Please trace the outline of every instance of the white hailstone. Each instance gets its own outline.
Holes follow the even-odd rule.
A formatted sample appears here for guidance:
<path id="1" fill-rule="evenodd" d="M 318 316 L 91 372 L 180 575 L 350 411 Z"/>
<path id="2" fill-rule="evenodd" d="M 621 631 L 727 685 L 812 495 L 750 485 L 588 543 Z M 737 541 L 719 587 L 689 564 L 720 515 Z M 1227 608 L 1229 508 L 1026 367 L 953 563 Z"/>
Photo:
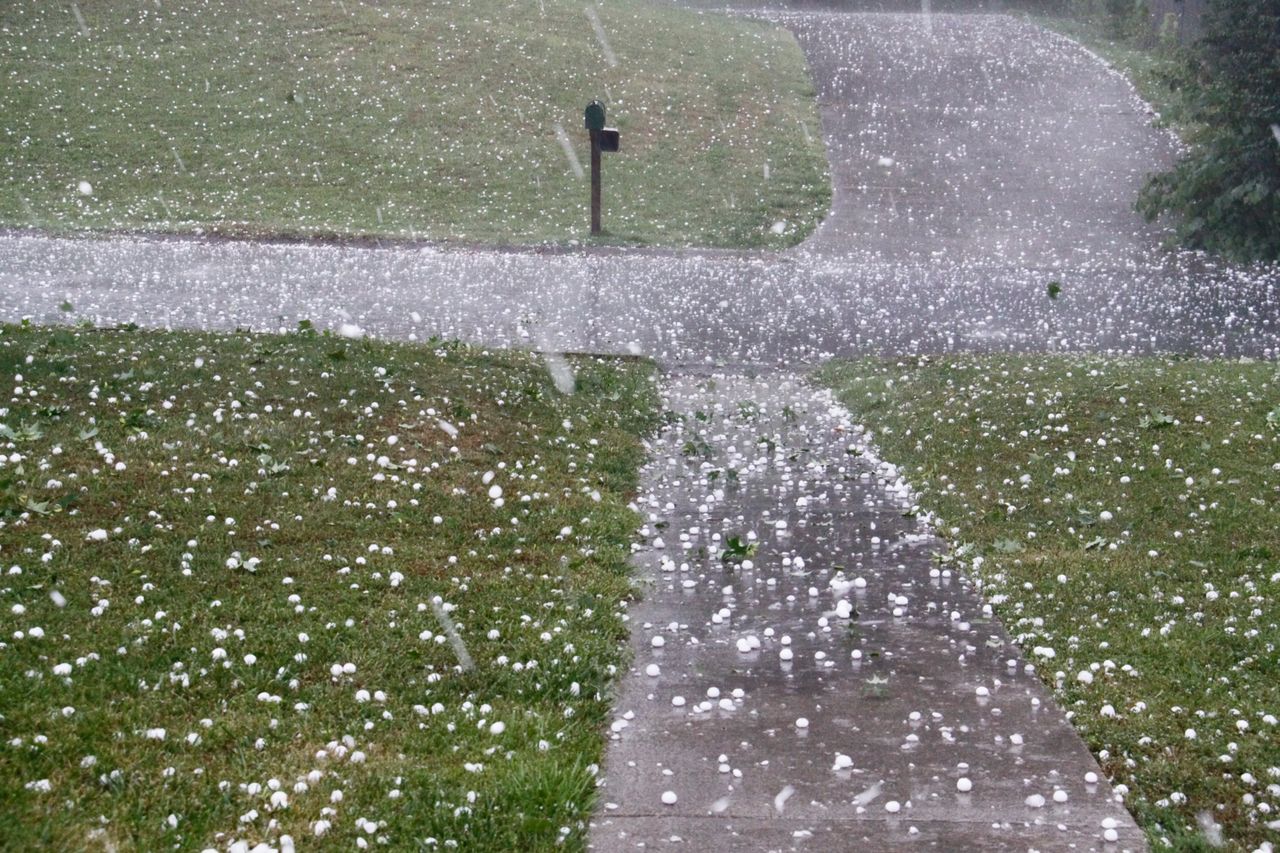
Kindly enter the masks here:
<path id="1" fill-rule="evenodd" d="M 100 528 L 94 530 L 87 534 L 86 539 L 88 541 L 101 542 L 107 540 L 108 534 L 106 530 Z"/>
<path id="2" fill-rule="evenodd" d="M 850 756 L 837 752 L 835 756 L 833 767 L 834 772 L 849 768 L 853 766 L 853 760 Z"/>
<path id="3" fill-rule="evenodd" d="M 490 499 L 495 499 L 501 498 L 503 494 L 503 490 L 501 486 L 495 484 L 489 488 L 488 493 Z"/>
<path id="4" fill-rule="evenodd" d="M 809 722 L 807 718 L 802 716 L 797 718 L 794 724 L 797 729 L 803 730 L 808 728 Z"/>
<path id="5" fill-rule="evenodd" d="M 1069 796 L 1066 790 L 1060 789 L 1054 790 L 1053 801 L 1060 804 L 1068 802 Z"/>
<path id="6" fill-rule="evenodd" d="M 1044 796 L 1040 794 L 1032 794 L 1025 798 L 1025 803 L 1029 808 L 1038 809 L 1044 806 L 1046 801 Z"/>
<path id="7" fill-rule="evenodd" d="M 851 653 L 851 659 L 856 661 L 861 660 L 862 656 L 861 650 L 854 649 Z"/>
<path id="8" fill-rule="evenodd" d="M 979 697 L 986 697 L 990 695 L 990 692 L 988 688 L 984 686 L 979 686 L 976 690 L 976 695 Z"/>
<path id="9" fill-rule="evenodd" d="M 678 695 L 672 697 L 671 704 L 675 707 L 683 707 L 686 703 L 685 697 Z"/>
<path id="10" fill-rule="evenodd" d="M 1197 732 L 1192 728 L 1187 728 L 1184 733 L 1184 737 L 1189 740 L 1195 740 L 1197 737 Z"/>
<path id="11" fill-rule="evenodd" d="M 895 800 L 890 800 L 884 804 L 885 811 L 891 814 L 897 814 L 901 809 L 901 804 Z"/>
<path id="12" fill-rule="evenodd" d="M 1104 510 L 1098 514 L 1101 521 L 1108 522 L 1114 519 L 1113 515 L 1110 511 Z"/>
<path id="13" fill-rule="evenodd" d="M 784 661 L 791 661 L 794 656 L 793 651 L 789 648 L 785 647 L 780 650 L 779 655 L 780 660 Z"/>
<path id="14" fill-rule="evenodd" d="M 848 619 L 851 617 L 853 608 L 850 602 L 843 599 L 836 604 L 836 614 L 838 618 L 844 619 Z"/>
<path id="15" fill-rule="evenodd" d="M 504 721 L 496 721 L 490 725 L 489 730 L 492 735 L 500 735 L 504 732 L 506 727 Z"/>
<path id="16" fill-rule="evenodd" d="M 967 793 L 971 791 L 973 787 L 972 781 L 966 777 L 962 777 L 956 781 L 956 786 L 957 790 L 962 793 Z"/>
<path id="17" fill-rule="evenodd" d="M 737 648 L 740 653 L 750 653 L 752 650 L 751 644 L 747 638 L 741 638 L 737 640 Z"/>
<path id="18" fill-rule="evenodd" d="M 357 670 L 356 665 L 349 662 L 342 665 L 342 673 L 349 675 L 355 674 Z"/>
<path id="19" fill-rule="evenodd" d="M 71 674 L 72 670 L 72 664 L 63 662 L 58 664 L 53 667 L 53 674 L 60 676 L 67 676 Z"/>
<path id="20" fill-rule="evenodd" d="M 1115 718 L 1117 715 L 1116 711 L 1113 705 L 1109 704 L 1104 704 L 1100 710 L 1100 716 L 1107 718 Z"/>
<path id="21" fill-rule="evenodd" d="M 650 677 L 658 677 L 661 673 L 660 667 L 654 663 L 650 663 L 645 670 L 645 674 Z"/>
<path id="22" fill-rule="evenodd" d="M 866 588 L 867 584 L 866 579 L 862 577 L 858 577 L 854 579 L 853 584 L 854 588 L 861 589 Z"/>
<path id="23" fill-rule="evenodd" d="M 661 795 L 661 800 L 664 805 L 674 805 L 677 801 L 677 796 L 674 791 L 668 790 Z"/>
<path id="24" fill-rule="evenodd" d="M 1094 677 L 1091 671 L 1083 670 L 1077 674 L 1077 679 L 1081 684 L 1088 685 L 1092 684 Z"/>
<path id="25" fill-rule="evenodd" d="M 81 196 L 89 196 L 93 194 L 93 188 L 90 182 L 85 180 L 78 181 L 77 189 Z"/>
<path id="26" fill-rule="evenodd" d="M 59 590 L 50 590 L 50 597 L 54 604 L 59 608 L 64 608 L 68 602 Z"/>
<path id="27" fill-rule="evenodd" d="M 665 639 L 661 636 L 654 636 L 651 640 L 651 646 L 654 648 L 662 648 L 665 644 Z"/>
<path id="28" fill-rule="evenodd" d="M 1113 828 L 1108 828 L 1104 830 L 1103 836 L 1105 841 L 1115 843 L 1119 838 L 1119 834 L 1117 830 Z"/>
<path id="29" fill-rule="evenodd" d="M 1087 784 L 1092 785 L 1097 784 L 1099 777 L 1094 771 L 1090 771 L 1085 773 L 1085 780 Z"/>
<path id="30" fill-rule="evenodd" d="M 1021 746 L 1024 742 L 1024 737 L 1020 734 L 1016 733 L 1010 736 L 1010 743 L 1016 746 Z"/>
<path id="31" fill-rule="evenodd" d="M 365 703 L 369 701 L 371 697 L 369 691 L 366 689 L 358 689 L 355 694 L 355 701 L 358 703 Z"/>

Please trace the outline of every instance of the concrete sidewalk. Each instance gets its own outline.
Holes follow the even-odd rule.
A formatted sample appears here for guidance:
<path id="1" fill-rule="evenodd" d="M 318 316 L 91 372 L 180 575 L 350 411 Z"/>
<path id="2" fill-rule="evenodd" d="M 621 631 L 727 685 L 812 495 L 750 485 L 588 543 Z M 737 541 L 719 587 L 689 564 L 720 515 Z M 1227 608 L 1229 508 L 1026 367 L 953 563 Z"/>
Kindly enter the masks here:
<path id="1" fill-rule="evenodd" d="M 656 440 L 640 506 L 648 520 L 636 562 L 644 594 L 630 616 L 635 662 L 620 690 L 592 840 L 596 850 L 882 850 L 908 845 L 943 850 L 1144 850 L 1143 836 L 1113 794 L 1089 752 L 975 590 L 937 558 L 945 548 L 921 522 L 903 516 L 911 495 L 892 466 L 879 462 L 832 395 L 789 373 L 750 377 L 709 374 L 670 379 L 666 405 L 681 417 Z M 754 553 L 722 559 L 735 538 Z"/>

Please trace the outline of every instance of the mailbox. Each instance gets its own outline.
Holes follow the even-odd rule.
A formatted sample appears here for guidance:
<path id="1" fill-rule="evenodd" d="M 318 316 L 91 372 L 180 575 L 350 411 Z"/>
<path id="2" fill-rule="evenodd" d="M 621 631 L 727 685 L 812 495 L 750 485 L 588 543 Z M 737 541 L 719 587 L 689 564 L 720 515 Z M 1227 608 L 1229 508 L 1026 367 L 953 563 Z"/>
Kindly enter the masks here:
<path id="1" fill-rule="evenodd" d="M 602 184 L 601 168 L 602 152 L 618 152 L 620 148 L 620 135 L 618 129 L 605 127 L 606 113 L 604 104 L 597 100 L 593 100 L 584 108 L 584 128 L 589 131 L 591 146 L 591 234 L 596 235 L 601 234 Z"/>

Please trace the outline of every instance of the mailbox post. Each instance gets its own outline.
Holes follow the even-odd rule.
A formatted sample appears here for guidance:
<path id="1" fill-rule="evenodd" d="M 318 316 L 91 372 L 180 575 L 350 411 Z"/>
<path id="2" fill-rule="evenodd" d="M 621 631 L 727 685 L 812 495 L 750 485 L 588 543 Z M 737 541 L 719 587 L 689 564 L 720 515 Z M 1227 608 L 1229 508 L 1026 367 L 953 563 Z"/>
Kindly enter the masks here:
<path id="1" fill-rule="evenodd" d="M 601 234 L 602 222 L 602 181 L 601 156 L 602 152 L 617 152 L 620 147 L 620 136 L 616 129 L 605 127 L 606 115 L 604 104 L 594 99 L 584 110 L 584 127 L 589 132 L 591 148 L 590 163 L 591 173 L 590 232 L 593 236 Z"/>

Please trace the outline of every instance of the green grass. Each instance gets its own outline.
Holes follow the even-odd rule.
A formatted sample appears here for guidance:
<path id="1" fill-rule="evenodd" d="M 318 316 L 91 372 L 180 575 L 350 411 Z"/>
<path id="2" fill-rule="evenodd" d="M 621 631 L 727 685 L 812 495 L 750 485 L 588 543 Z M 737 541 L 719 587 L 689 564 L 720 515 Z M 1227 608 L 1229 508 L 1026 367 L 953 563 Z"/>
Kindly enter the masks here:
<path id="1" fill-rule="evenodd" d="M 1056 695 L 1158 848 L 1211 849 L 1200 820 L 1219 824 L 1232 849 L 1249 849 L 1280 837 L 1280 798 L 1280 492 L 1280 384 L 1274 364 L 1154 359 L 995 356 L 832 364 L 819 375 L 874 433 L 884 457 L 900 466 L 938 526 Z M 1082 670 L 1094 674 L 1091 685 L 1078 679 Z"/>
<path id="2" fill-rule="evenodd" d="M 575 176 L 555 130 L 561 125 L 584 168 L 589 167 L 582 109 L 594 97 L 607 102 L 610 123 L 622 131 L 622 153 L 605 155 L 605 242 L 776 248 L 800 242 L 824 215 L 830 196 L 814 93 L 800 49 L 787 31 L 764 24 L 637 0 L 604 0 L 594 7 L 618 65 L 609 67 L 583 4 L 572 0 L 319 0 L 315 2 L 179 0 L 157 4 L 120 0 L 81 0 L 80 5 L 21 0 L 0 5 L 0 223 L 53 230 L 150 230 L 248 235 L 385 236 L 495 243 L 563 242 L 587 237 L 588 180 Z"/>
<path id="3" fill-rule="evenodd" d="M 611 679 L 624 654 L 627 559 L 636 517 L 628 506 L 657 406 L 652 371 L 646 364 L 579 359 L 576 394 L 560 396 L 536 355 L 487 353 L 451 344 L 405 346 L 303 334 L 273 337 L 0 326 L 0 372 L 11 379 L 0 407 L 0 730 L 0 849 L 226 849 L 233 839 L 274 842 L 288 833 L 304 846 L 328 820 L 327 841 L 351 847 L 359 836 L 390 849 L 578 849 L 584 845 Z M 432 601 L 449 609 L 475 669 L 464 670 Z M 271 805 L 276 785 L 289 803 Z"/>

